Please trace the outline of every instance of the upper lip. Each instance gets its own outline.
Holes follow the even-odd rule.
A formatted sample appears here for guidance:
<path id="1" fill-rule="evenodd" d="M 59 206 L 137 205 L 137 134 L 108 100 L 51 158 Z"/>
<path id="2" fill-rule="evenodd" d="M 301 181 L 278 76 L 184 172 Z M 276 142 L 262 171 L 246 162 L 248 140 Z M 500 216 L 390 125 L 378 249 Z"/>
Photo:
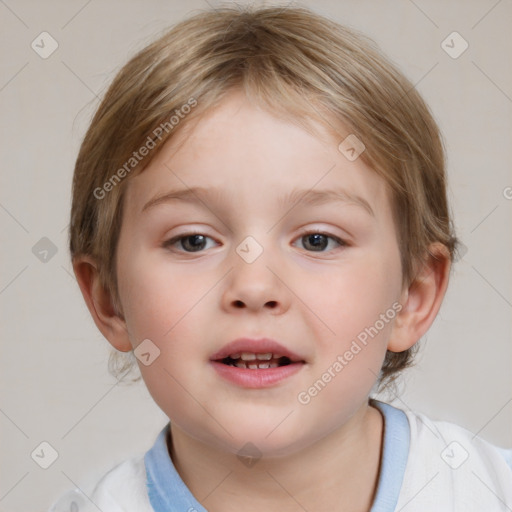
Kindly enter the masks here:
<path id="1" fill-rule="evenodd" d="M 273 339 L 265 338 L 254 339 L 248 338 L 239 338 L 227 344 L 211 356 L 210 360 L 214 361 L 224 359 L 233 354 L 242 353 L 249 353 L 260 354 L 271 353 L 276 356 L 289 358 L 293 362 L 305 362 L 304 358 L 288 349 L 284 346 Z"/>

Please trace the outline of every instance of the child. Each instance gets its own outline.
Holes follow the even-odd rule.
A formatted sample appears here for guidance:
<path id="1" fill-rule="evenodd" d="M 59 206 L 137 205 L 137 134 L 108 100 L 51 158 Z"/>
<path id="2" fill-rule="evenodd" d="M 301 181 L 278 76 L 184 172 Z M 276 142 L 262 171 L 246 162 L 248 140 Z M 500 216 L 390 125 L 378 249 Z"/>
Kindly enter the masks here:
<path id="1" fill-rule="evenodd" d="M 457 245 L 446 197 L 444 156 L 438 127 L 415 89 L 367 38 L 300 7 L 214 9 L 187 19 L 134 57 L 118 74 L 100 106 L 85 137 L 75 167 L 71 219 L 70 248 L 76 277 L 95 324 L 117 351 L 131 354 L 127 366 L 137 363 L 151 395 L 170 421 L 144 456 L 134 457 L 111 470 L 87 496 L 77 488 L 60 499 L 51 510 L 226 512 L 233 511 L 487 511 L 512 510 L 512 451 L 499 449 L 458 426 L 399 409 L 369 397 L 375 385 L 388 386 L 411 363 L 413 347 L 428 330 L 441 307 Z"/>

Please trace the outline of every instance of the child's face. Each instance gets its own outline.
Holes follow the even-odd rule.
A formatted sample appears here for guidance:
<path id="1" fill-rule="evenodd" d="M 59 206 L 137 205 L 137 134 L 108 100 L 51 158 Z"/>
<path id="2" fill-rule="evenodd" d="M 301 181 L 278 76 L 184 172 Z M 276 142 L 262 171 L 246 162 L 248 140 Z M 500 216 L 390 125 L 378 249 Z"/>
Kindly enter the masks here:
<path id="1" fill-rule="evenodd" d="M 390 202 L 382 179 L 359 159 L 351 163 L 338 149 L 339 141 L 326 134 L 321 139 L 250 104 L 243 96 L 233 92 L 218 110 L 201 120 L 188 135 L 171 140 L 145 170 L 129 182 L 117 255 L 119 294 L 132 347 L 149 338 L 161 353 L 150 365 L 139 365 L 151 395 L 176 427 L 192 437 L 234 453 L 249 441 L 265 454 L 283 455 L 307 447 L 345 424 L 363 406 L 380 370 L 393 329 L 393 303 L 401 300 L 401 264 Z M 242 369 L 212 361 L 212 357 L 237 338 L 271 338 L 293 353 L 299 362 L 280 369 Z M 196 186 L 205 190 L 182 199 L 171 199 L 143 208 L 156 196 L 173 191 L 188 191 Z M 341 189 L 368 202 L 373 214 L 360 203 L 316 195 Z M 372 333 L 363 344 L 361 332 L 372 326 Z M 308 390 L 320 379 L 317 392 Z M 325 236 L 303 235 L 314 230 Z M 307 201 L 305 194 L 310 192 L 315 201 Z M 187 238 L 191 232 L 204 236 Z"/>

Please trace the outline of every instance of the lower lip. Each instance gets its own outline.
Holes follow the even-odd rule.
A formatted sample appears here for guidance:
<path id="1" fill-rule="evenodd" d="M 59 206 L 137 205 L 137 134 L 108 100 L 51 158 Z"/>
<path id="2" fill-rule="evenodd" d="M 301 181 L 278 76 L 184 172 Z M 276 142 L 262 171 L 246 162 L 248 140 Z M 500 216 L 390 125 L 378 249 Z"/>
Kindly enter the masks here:
<path id="1" fill-rule="evenodd" d="M 227 365 L 216 361 L 211 361 L 214 368 L 222 377 L 231 382 L 245 388 L 263 388 L 270 387 L 300 371 L 305 363 L 292 363 L 288 365 L 273 368 L 261 369 L 245 369 L 234 366 Z"/>

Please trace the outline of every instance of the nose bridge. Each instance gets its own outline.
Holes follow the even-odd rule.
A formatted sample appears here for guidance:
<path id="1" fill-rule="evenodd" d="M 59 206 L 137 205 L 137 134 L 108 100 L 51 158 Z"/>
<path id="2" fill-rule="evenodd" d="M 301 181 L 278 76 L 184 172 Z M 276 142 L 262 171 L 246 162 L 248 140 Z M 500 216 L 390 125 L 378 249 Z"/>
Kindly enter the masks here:
<path id="1" fill-rule="evenodd" d="M 233 266 L 224 299 L 226 308 L 247 308 L 253 310 L 264 308 L 284 310 L 288 307 L 286 293 L 283 289 L 282 283 L 276 274 L 275 268 L 279 268 L 280 263 L 278 247 L 271 247 L 271 237 L 263 235 L 249 235 L 242 240 L 235 249 L 232 260 Z"/>

